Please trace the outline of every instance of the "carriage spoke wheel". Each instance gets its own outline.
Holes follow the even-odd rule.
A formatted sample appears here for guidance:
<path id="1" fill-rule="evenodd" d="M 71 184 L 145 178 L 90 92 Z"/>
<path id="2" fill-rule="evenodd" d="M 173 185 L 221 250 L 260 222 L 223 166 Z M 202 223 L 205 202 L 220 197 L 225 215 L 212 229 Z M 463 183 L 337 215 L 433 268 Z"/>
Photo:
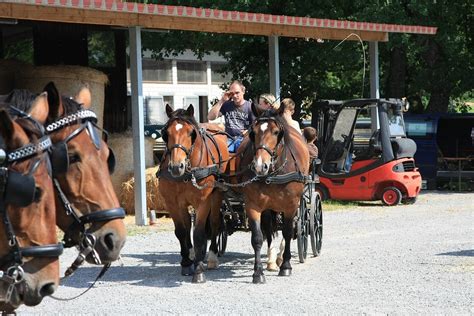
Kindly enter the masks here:
<path id="1" fill-rule="evenodd" d="M 323 223 L 323 218 L 321 198 L 318 192 L 314 191 L 313 190 L 311 198 L 310 221 L 309 230 L 310 228 L 310 238 L 312 250 L 315 257 L 320 255 L 322 245 Z"/>
<path id="2" fill-rule="evenodd" d="M 383 190 L 382 197 L 382 203 L 388 206 L 393 206 L 397 205 L 401 202 L 402 196 L 402 195 L 399 189 L 395 187 L 388 187 Z"/>
<path id="3" fill-rule="evenodd" d="M 221 211 L 220 216 L 221 222 L 218 235 L 217 238 L 217 247 L 218 251 L 217 255 L 220 257 L 224 255 L 226 250 L 228 235 L 228 230 L 227 223 Z"/>
<path id="4" fill-rule="evenodd" d="M 309 224 L 308 212 L 307 207 L 305 192 L 301 198 L 299 207 L 298 212 L 298 219 L 296 223 L 297 242 L 298 254 L 300 263 L 304 263 L 306 259 L 307 255 L 308 242 Z"/>
<path id="5" fill-rule="evenodd" d="M 228 234 L 226 228 L 223 228 L 219 233 L 217 242 L 218 254 L 219 257 L 223 256 L 225 254 L 227 243 Z"/>

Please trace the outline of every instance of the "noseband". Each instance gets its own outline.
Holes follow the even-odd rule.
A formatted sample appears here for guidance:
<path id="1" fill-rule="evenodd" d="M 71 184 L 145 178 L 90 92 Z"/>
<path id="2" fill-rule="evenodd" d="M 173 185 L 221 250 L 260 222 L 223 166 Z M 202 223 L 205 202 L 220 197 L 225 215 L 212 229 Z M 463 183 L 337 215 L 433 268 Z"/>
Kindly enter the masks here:
<path id="1" fill-rule="evenodd" d="M 8 153 L 0 148 L 0 216 L 5 227 L 8 238 L 8 243 L 10 250 L 8 254 L 0 259 L 0 267 L 10 264 L 6 272 L 0 271 L 0 280 L 9 284 L 4 301 L 9 302 L 15 286 L 24 280 L 24 272 L 22 267 L 24 257 L 43 258 L 43 257 L 56 258 L 60 256 L 63 252 L 63 246 L 61 243 L 48 245 L 25 247 L 20 247 L 8 214 L 6 207 L 11 204 L 20 207 L 25 207 L 38 200 L 35 183 L 33 176 L 43 159 L 47 159 L 47 163 L 49 167 L 49 157 L 45 154 L 51 146 L 51 141 L 49 136 L 43 136 L 37 144 L 29 144 L 13 151 Z M 29 171 L 26 175 L 10 170 L 10 166 L 16 162 L 32 159 L 40 154 L 42 156 L 35 161 Z"/>
<path id="2" fill-rule="evenodd" d="M 107 132 L 96 125 L 97 118 L 95 113 L 89 110 L 80 110 L 77 112 L 62 118 L 46 126 L 46 131 L 50 134 L 61 129 L 73 124 L 80 124 L 65 140 L 55 144 L 51 154 L 53 165 L 54 184 L 67 215 L 72 217 L 74 221 L 65 231 L 63 242 L 64 247 L 78 246 L 80 252 L 78 258 L 82 258 L 81 264 L 89 253 L 96 264 L 101 264 L 100 258 L 94 249 L 96 240 L 96 237 L 87 231 L 86 225 L 105 222 L 117 219 L 123 219 L 126 213 L 122 207 L 104 210 L 99 210 L 89 214 L 81 215 L 73 208 L 60 186 L 56 176 L 66 172 L 69 165 L 69 161 L 67 147 L 67 143 L 82 132 L 86 130 L 97 150 L 100 150 L 101 144 L 101 139 L 95 130 L 100 128 L 107 136 Z M 115 157 L 111 148 L 109 148 L 109 156 L 107 160 L 110 174 L 112 173 L 115 166 Z M 79 231 L 80 242 L 75 241 L 73 236 L 75 231 Z"/>

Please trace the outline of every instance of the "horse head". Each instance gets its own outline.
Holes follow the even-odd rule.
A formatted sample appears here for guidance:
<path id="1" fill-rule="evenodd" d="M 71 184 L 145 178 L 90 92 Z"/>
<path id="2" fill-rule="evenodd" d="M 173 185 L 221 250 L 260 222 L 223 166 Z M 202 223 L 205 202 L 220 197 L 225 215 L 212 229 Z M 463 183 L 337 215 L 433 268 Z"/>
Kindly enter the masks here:
<path id="1" fill-rule="evenodd" d="M 49 83 L 44 90 L 48 92 L 48 97 L 50 108 L 46 129 L 51 137 L 54 147 L 51 155 L 58 207 L 57 218 L 58 225 L 65 233 L 65 246 L 79 246 L 82 253 L 86 253 L 86 260 L 91 263 L 110 263 L 118 258 L 126 238 L 126 232 L 123 220 L 125 213 L 119 202 L 111 182 L 110 173 L 114 170 L 115 160 L 113 153 L 99 132 L 107 133 L 95 125 L 96 119 L 95 114 L 90 110 L 91 102 L 91 92 L 86 86 L 72 99 L 60 95 L 53 83 Z"/>
<path id="2" fill-rule="evenodd" d="M 279 148 L 282 143 L 282 141 L 285 131 L 285 122 L 276 110 L 270 109 L 260 114 L 254 123 L 249 134 L 249 140 L 253 143 L 254 155 L 252 163 L 252 167 L 256 174 L 260 176 L 264 176 L 268 174 L 271 169 L 274 168 L 275 162 L 279 153 Z"/>
<path id="3" fill-rule="evenodd" d="M 168 166 L 168 170 L 172 176 L 177 177 L 184 175 L 186 168 L 190 168 L 190 160 L 198 132 L 198 125 L 194 118 L 194 109 L 191 104 L 186 110 L 180 109 L 173 111 L 171 107 L 168 104 L 165 109 L 169 119 L 162 132 L 162 137 L 167 146 L 167 154 L 169 157 Z"/>
<path id="4" fill-rule="evenodd" d="M 47 95 L 43 93 L 34 100 L 28 114 L 10 107 L 2 107 L 0 114 L 0 213 L 2 219 L 0 223 L 0 267 L 3 272 L 0 277 L 0 310 L 10 312 L 22 304 L 33 306 L 39 304 L 44 297 L 53 293 L 59 284 L 59 264 L 58 257 L 62 252 L 62 244 L 57 244 L 56 231 L 56 212 L 49 159 L 47 151 L 52 143 L 48 136 L 44 136 L 42 125 L 46 122 L 48 111 Z M 13 119 L 6 110 L 11 111 L 17 118 Z"/>

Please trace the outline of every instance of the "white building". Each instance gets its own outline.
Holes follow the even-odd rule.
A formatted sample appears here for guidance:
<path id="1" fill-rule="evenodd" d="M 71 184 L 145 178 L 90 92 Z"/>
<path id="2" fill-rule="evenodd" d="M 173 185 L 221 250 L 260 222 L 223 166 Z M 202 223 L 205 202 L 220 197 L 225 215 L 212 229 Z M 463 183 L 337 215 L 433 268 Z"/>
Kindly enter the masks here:
<path id="1" fill-rule="evenodd" d="M 156 124 L 160 125 L 164 124 L 167 120 L 165 109 L 165 105 L 169 104 L 173 109 L 186 108 L 191 104 L 195 107 L 195 117 L 198 122 L 206 122 L 211 103 L 222 96 L 223 91 L 219 86 L 225 82 L 230 82 L 231 75 L 223 75 L 217 72 L 226 62 L 224 58 L 214 53 L 204 56 L 202 60 L 198 60 L 196 56 L 192 51 L 188 51 L 178 56 L 158 61 L 151 57 L 151 52 L 147 51 L 144 55 L 142 62 L 143 91 L 145 116 L 145 124 Z M 127 85 L 128 93 L 130 96 L 130 86 L 129 73 L 127 70 Z"/>

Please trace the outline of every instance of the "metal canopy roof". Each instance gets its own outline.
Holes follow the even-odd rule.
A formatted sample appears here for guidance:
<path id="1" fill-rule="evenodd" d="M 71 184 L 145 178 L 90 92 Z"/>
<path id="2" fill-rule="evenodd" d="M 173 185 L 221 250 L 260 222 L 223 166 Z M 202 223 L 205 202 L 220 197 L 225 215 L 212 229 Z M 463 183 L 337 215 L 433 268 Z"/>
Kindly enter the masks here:
<path id="1" fill-rule="evenodd" d="M 4 18 L 101 25 L 129 27 L 138 26 L 143 28 L 198 31 L 235 34 L 313 38 L 340 40 L 345 38 L 352 33 L 359 35 L 364 41 L 388 41 L 388 33 L 406 33 L 431 35 L 436 34 L 437 28 L 424 26 L 386 24 L 323 19 L 233 11 L 177 6 L 133 3 L 114 0 L 1 0 L 0 5 L 0 17 Z"/>

